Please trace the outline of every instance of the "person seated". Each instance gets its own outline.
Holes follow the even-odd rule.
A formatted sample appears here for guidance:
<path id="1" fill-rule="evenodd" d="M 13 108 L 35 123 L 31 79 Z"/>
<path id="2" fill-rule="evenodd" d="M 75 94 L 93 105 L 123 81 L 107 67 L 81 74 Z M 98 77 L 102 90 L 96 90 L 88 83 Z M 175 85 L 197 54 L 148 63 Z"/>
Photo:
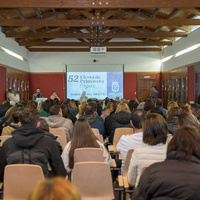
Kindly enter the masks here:
<path id="1" fill-rule="evenodd" d="M 160 108 L 162 110 L 163 114 L 163 115 L 166 119 L 167 109 L 163 108 L 163 100 L 161 99 L 157 99 L 156 102 L 156 107 Z"/>
<path id="2" fill-rule="evenodd" d="M 45 176 L 49 176 L 48 163 L 49 163 L 52 170 L 53 175 L 58 176 L 66 176 L 66 171 L 63 164 L 59 151 L 53 140 L 49 137 L 45 136 L 44 131 L 39 128 L 40 124 L 39 119 L 39 115 L 37 111 L 29 108 L 25 108 L 20 114 L 19 119 L 19 128 L 12 132 L 12 137 L 7 139 L 3 144 L 2 148 L 0 152 L 0 181 L 3 181 L 4 169 L 6 165 L 15 164 L 33 164 L 40 165 L 43 171 Z"/>
<path id="3" fill-rule="evenodd" d="M 200 134 L 198 129 L 186 127 L 180 129 L 176 132 L 171 140 L 168 145 L 167 152 L 167 156 L 166 160 L 162 162 L 156 163 L 146 168 L 141 177 L 137 188 L 132 196 L 132 200 L 138 199 L 142 200 L 151 199 L 184 199 L 199 200 L 200 194 L 200 183 L 199 179 L 200 163 Z"/>
<path id="4" fill-rule="evenodd" d="M 146 117 L 142 120 L 143 136 L 143 141 L 146 145 L 139 147 L 135 148 L 131 158 L 129 167 L 128 172 L 128 180 L 130 184 L 136 187 L 139 181 L 141 172 L 143 166 L 152 164 L 156 162 L 163 161 L 166 157 L 166 153 L 167 147 L 166 143 L 168 130 L 166 120 L 159 114 L 153 113 L 151 113 L 146 115 Z"/>
<path id="5" fill-rule="evenodd" d="M 145 101 L 144 108 L 143 108 L 145 112 L 146 110 L 146 112 L 151 110 L 151 109 L 155 108 L 155 102 L 151 99 L 146 99 Z"/>
<path id="6" fill-rule="evenodd" d="M 125 103 L 119 103 L 115 112 L 116 113 L 112 115 L 111 120 L 111 134 L 109 138 L 109 141 L 113 144 L 114 133 L 116 128 L 120 128 L 124 127 L 128 128 L 132 128 L 131 124 L 130 123 L 131 117 L 131 113 L 129 108 L 127 104 Z"/>
<path id="7" fill-rule="evenodd" d="M 84 108 L 86 104 L 89 104 L 86 102 L 82 102 L 80 105 L 78 114 L 76 116 L 77 120 L 78 119 L 82 116 L 84 116 Z"/>
<path id="8" fill-rule="evenodd" d="M 19 94 L 16 94 L 13 89 L 9 89 L 7 93 L 6 92 L 6 96 L 7 100 L 11 103 L 10 104 L 14 106 L 17 102 L 18 104 L 20 100 Z"/>
<path id="9" fill-rule="evenodd" d="M 192 113 L 191 106 L 189 104 L 185 103 L 186 104 L 182 104 L 181 107 L 182 111 L 184 112 L 188 112 Z"/>
<path id="10" fill-rule="evenodd" d="M 193 114 L 197 117 L 200 110 L 200 105 L 197 103 L 193 103 L 192 105 L 191 103 L 191 108 L 192 114 Z"/>
<path id="11" fill-rule="evenodd" d="M 51 97 L 50 95 L 50 99 L 54 100 L 56 97 L 60 102 L 60 98 L 57 96 L 56 91 L 53 91 Z"/>
<path id="12" fill-rule="evenodd" d="M 131 116 L 131 120 L 130 122 L 134 130 L 135 130 L 133 134 L 129 135 L 122 135 L 116 147 L 117 151 L 121 153 L 122 159 L 122 168 L 123 170 L 124 163 L 128 150 L 134 148 L 139 147 L 144 145 L 143 140 L 143 131 L 142 127 L 141 122 L 145 116 L 146 114 L 146 112 L 142 110 L 133 110 Z"/>
<path id="13" fill-rule="evenodd" d="M 36 101 L 36 99 L 39 98 L 43 98 L 43 95 L 39 92 L 41 91 L 40 88 L 37 88 L 36 91 L 35 95 L 34 93 L 32 99 L 35 103 Z"/>
<path id="14" fill-rule="evenodd" d="M 137 109 L 137 108 L 139 104 L 138 100 L 134 98 L 135 99 L 131 99 L 128 104 L 130 111 L 132 111 L 136 109 Z"/>
<path id="15" fill-rule="evenodd" d="M 73 124 L 76 122 L 77 118 L 72 114 L 70 110 L 70 106 L 67 104 L 62 104 L 61 109 L 62 109 L 62 113 L 64 118 L 69 119 L 71 120 Z"/>
<path id="16" fill-rule="evenodd" d="M 38 182 L 34 187 L 29 195 L 28 199 L 26 200 L 81 200 L 81 197 L 79 193 L 77 188 L 71 183 L 63 178 L 59 177 L 54 177 L 56 178 L 49 179 L 45 179 Z"/>
<path id="17" fill-rule="evenodd" d="M 34 102 L 35 101 L 29 100 L 27 104 L 27 108 L 29 108 L 37 110 L 37 108 Z"/>
<path id="18" fill-rule="evenodd" d="M 113 102 L 108 102 L 105 110 L 103 111 L 102 112 L 101 116 L 105 122 L 105 118 L 110 115 L 110 114 L 113 110 Z"/>
<path id="19" fill-rule="evenodd" d="M 11 135 L 12 131 L 16 130 L 18 128 L 19 118 L 20 113 L 25 109 L 22 107 L 13 107 L 13 108 L 10 113 L 8 120 L 4 123 L 4 127 L 2 131 L 2 136 L 4 136 Z"/>
<path id="20" fill-rule="evenodd" d="M 74 164 L 74 152 L 76 148 L 85 148 L 89 147 L 94 148 L 101 148 L 103 152 L 104 161 L 110 164 L 111 166 L 112 161 L 111 157 L 108 152 L 103 143 L 100 142 L 95 136 L 87 120 L 85 119 L 80 119 L 75 122 L 75 123 L 72 135 L 71 141 L 69 142 L 68 143 L 63 151 L 62 156 L 65 168 L 67 171 L 67 173 L 70 173 L 73 168 Z"/>
<path id="21" fill-rule="evenodd" d="M 42 102 L 42 110 L 39 110 L 38 112 L 41 118 L 42 117 L 49 117 L 50 115 L 49 111 L 50 109 L 50 104 L 49 100 L 45 100 L 47 101 Z"/>
<path id="22" fill-rule="evenodd" d="M 178 102 L 172 101 L 170 101 L 167 105 L 167 109 L 166 118 L 168 118 L 169 112 L 173 107 L 179 107 L 177 103 Z"/>
<path id="23" fill-rule="evenodd" d="M 178 125 L 177 121 L 178 117 L 182 114 L 182 109 L 179 107 L 175 107 L 171 108 L 168 114 L 168 117 L 166 121 L 167 121 L 168 129 L 168 133 L 173 135 L 178 129 Z"/>
<path id="24" fill-rule="evenodd" d="M 49 116 L 46 120 L 48 123 L 50 128 L 63 128 L 65 130 L 67 141 L 70 141 L 71 136 L 73 128 L 73 124 L 71 120 L 70 119 L 66 119 L 63 117 L 62 110 L 59 105 L 55 105 L 50 108 L 50 112 L 51 116 Z"/>
<path id="25" fill-rule="evenodd" d="M 106 138 L 105 133 L 105 129 L 103 121 L 101 119 L 103 118 L 99 119 L 101 118 L 95 114 L 96 112 L 96 108 L 94 102 L 92 102 L 87 104 L 86 104 L 84 108 L 84 116 L 83 116 L 79 119 L 86 119 L 89 123 L 91 127 L 92 128 L 96 128 L 98 129 L 100 134 L 102 135 L 104 139 Z"/>
<path id="26" fill-rule="evenodd" d="M 48 136 L 53 140 L 54 140 L 55 143 L 59 150 L 61 156 L 62 152 L 62 148 L 59 142 L 56 141 L 57 137 L 58 136 L 54 136 L 54 135 L 50 133 L 49 126 L 46 120 L 42 118 L 40 118 L 39 121 L 40 123 L 40 127 L 39 128 L 43 130 L 44 130 L 44 134 L 47 136 Z"/>
<path id="27" fill-rule="evenodd" d="M 200 123 L 198 120 L 192 113 L 186 112 L 187 113 L 183 113 L 179 116 L 177 121 L 179 129 L 180 128 L 188 127 L 192 128 L 196 128 L 199 129 Z"/>

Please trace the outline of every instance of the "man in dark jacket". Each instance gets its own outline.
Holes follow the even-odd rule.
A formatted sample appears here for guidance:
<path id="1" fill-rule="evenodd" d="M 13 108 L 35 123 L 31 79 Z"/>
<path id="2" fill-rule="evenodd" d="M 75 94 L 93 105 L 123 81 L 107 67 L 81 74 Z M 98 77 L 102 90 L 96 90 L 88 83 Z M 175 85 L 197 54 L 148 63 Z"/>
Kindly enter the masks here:
<path id="1" fill-rule="evenodd" d="M 12 132 L 12 137 L 6 140 L 3 145 L 0 154 L 0 181 L 4 180 L 3 179 L 4 169 L 6 165 L 13 164 L 33 164 L 40 165 L 42 168 L 45 176 L 47 176 L 49 172 L 48 171 L 48 162 L 52 169 L 53 175 L 66 176 L 66 171 L 57 147 L 52 139 L 44 134 L 44 131 L 38 128 L 40 125 L 38 112 L 29 108 L 25 108 L 21 113 L 19 117 L 19 128 Z"/>
<path id="2" fill-rule="evenodd" d="M 105 129 L 103 121 L 101 120 L 99 116 L 95 114 L 96 112 L 94 105 L 94 103 L 90 102 L 92 103 L 87 104 L 84 108 L 84 116 L 80 118 L 85 119 L 89 122 L 91 128 L 96 128 L 100 131 L 98 132 L 103 136 L 104 140 L 106 136 L 105 135 Z"/>

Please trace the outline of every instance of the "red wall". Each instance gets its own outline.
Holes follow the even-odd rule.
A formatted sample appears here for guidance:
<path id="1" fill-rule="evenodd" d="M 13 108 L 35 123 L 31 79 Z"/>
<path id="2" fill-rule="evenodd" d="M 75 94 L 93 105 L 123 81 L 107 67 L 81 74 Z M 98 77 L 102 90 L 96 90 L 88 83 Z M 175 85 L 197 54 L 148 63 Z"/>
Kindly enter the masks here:
<path id="1" fill-rule="evenodd" d="M 30 73 L 30 97 L 32 100 L 32 96 L 35 92 L 38 87 L 41 89 L 41 92 L 45 98 L 50 98 L 51 95 L 53 90 L 55 90 L 56 91 L 58 96 L 61 100 L 62 102 L 66 97 L 66 76 L 63 72 L 63 74 L 54 73 L 48 74 L 34 74 Z"/>
<path id="2" fill-rule="evenodd" d="M 124 73 L 124 98 L 128 100 L 135 98 L 137 98 L 137 74 L 135 73 Z"/>
<path id="3" fill-rule="evenodd" d="M 188 81 L 187 79 L 188 85 L 188 89 L 187 87 L 188 91 L 188 103 L 190 103 L 190 101 L 195 102 L 195 71 L 194 66 L 190 66 L 189 68 L 188 66 Z"/>
<path id="4" fill-rule="evenodd" d="M 0 65 L 0 105 L 5 99 L 6 94 L 5 96 L 6 93 L 6 68 L 5 67 L 1 67 Z"/>
<path id="5" fill-rule="evenodd" d="M 157 76 L 157 90 L 159 94 L 159 98 L 162 98 L 161 89 L 161 73 L 158 73 Z"/>

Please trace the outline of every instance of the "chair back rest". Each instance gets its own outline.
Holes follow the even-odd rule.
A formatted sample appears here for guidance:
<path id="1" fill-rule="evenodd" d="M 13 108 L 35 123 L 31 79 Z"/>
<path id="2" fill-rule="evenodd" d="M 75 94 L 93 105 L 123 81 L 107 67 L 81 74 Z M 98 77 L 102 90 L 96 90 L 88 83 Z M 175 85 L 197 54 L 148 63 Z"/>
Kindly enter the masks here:
<path id="1" fill-rule="evenodd" d="M 7 136 L 0 136 L 0 148 L 6 140 L 11 137 L 13 136 L 9 135 Z"/>
<path id="2" fill-rule="evenodd" d="M 100 134 L 94 134 L 98 140 L 102 143 L 104 143 L 103 136 Z"/>
<path id="3" fill-rule="evenodd" d="M 170 141 L 172 137 L 172 134 L 167 134 L 167 139 L 166 143 L 168 144 Z"/>
<path id="4" fill-rule="evenodd" d="M 147 167 L 148 169 L 149 165 L 145 165 L 147 166 L 143 166 L 141 171 L 140 178 L 142 174 L 146 169 Z"/>
<path id="5" fill-rule="evenodd" d="M 124 163 L 123 172 L 123 176 L 127 176 L 128 170 L 130 163 L 130 159 L 131 161 L 132 154 L 134 150 L 135 149 L 129 149 L 127 153 L 126 158 Z"/>
<path id="6" fill-rule="evenodd" d="M 74 167 L 72 173 L 72 182 L 78 189 L 83 199 L 85 198 L 92 199 L 105 199 L 110 200 L 114 199 L 113 187 L 111 174 L 110 167 L 107 163 L 103 162 L 83 162 L 81 163 L 76 163 Z"/>
<path id="7" fill-rule="evenodd" d="M 116 128 L 114 133 L 113 144 L 114 150 L 116 153 L 116 146 L 118 143 L 122 135 L 129 135 L 133 134 L 133 128 Z"/>
<path id="8" fill-rule="evenodd" d="M 61 145 L 63 149 L 64 149 L 67 144 L 67 137 L 64 129 L 60 128 L 51 128 L 49 129 L 50 133 L 51 133 L 56 136 L 60 136 L 62 139 L 62 144 Z"/>
<path id="9" fill-rule="evenodd" d="M 15 164 L 11 165 L 7 165 L 5 168 L 4 173 L 4 192 L 3 199 L 6 200 L 26 200 L 29 194 L 37 182 L 43 179 L 44 179 L 44 175 L 42 169 L 39 165 L 21 164 Z"/>
<path id="10" fill-rule="evenodd" d="M 77 148 L 76 150 L 75 148 L 74 155 L 74 164 L 78 163 L 79 162 L 87 162 L 91 161 L 100 162 L 104 162 L 103 153 L 102 149 L 98 148 Z"/>
<path id="11" fill-rule="evenodd" d="M 95 128 L 91 128 L 94 134 L 100 134 L 99 131 L 99 129 Z"/>
<path id="12" fill-rule="evenodd" d="M 65 146 L 63 142 L 62 137 L 59 135 L 58 134 L 56 141 L 61 145 L 62 149 L 63 151 L 65 147 Z"/>

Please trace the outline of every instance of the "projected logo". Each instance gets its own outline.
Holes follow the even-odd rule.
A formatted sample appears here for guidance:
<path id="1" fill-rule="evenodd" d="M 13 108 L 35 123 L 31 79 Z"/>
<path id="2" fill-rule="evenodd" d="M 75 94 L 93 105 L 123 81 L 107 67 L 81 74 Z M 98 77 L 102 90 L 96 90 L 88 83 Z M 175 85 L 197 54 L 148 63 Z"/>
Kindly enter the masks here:
<path id="1" fill-rule="evenodd" d="M 118 92 L 119 90 L 119 83 L 117 82 L 112 82 L 112 91 L 114 92 Z"/>

